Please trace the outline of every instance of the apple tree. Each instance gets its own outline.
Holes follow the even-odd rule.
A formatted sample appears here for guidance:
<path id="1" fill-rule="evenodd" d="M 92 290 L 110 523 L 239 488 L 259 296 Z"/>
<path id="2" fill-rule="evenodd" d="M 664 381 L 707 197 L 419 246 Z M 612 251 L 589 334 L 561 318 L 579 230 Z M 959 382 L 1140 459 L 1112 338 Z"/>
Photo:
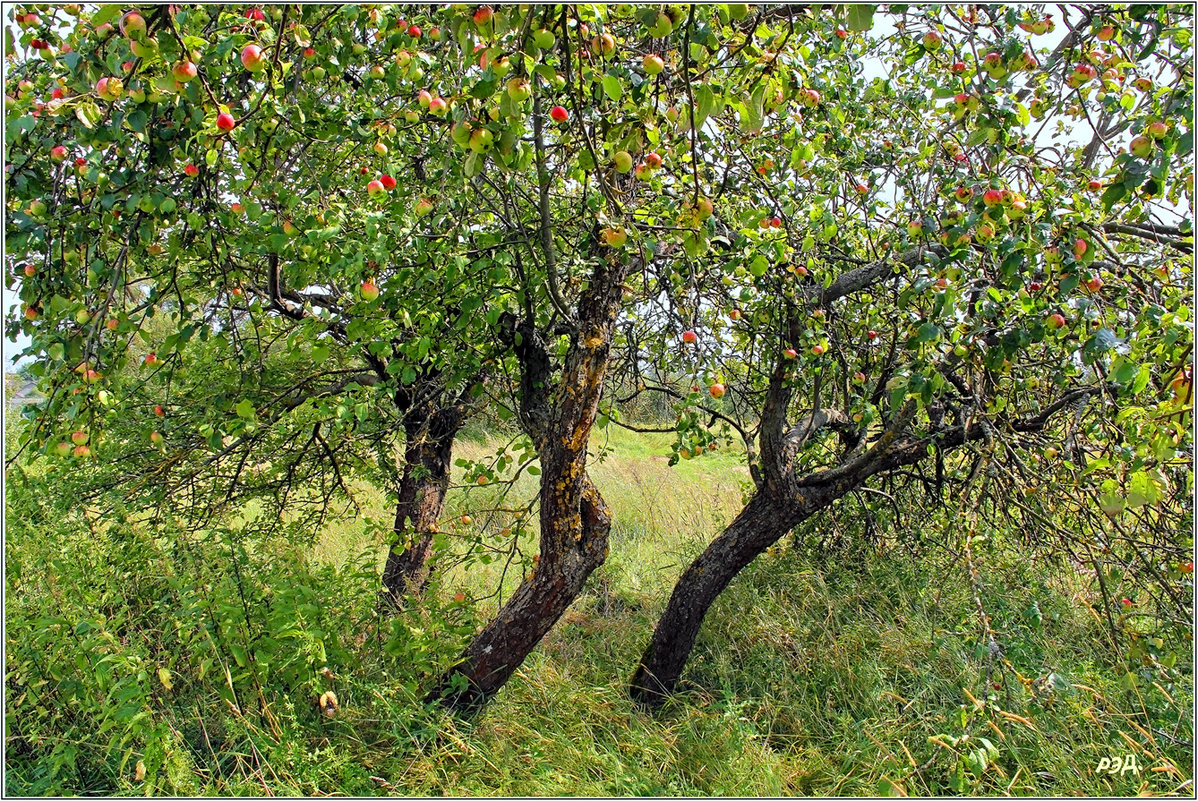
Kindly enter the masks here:
<path id="1" fill-rule="evenodd" d="M 1108 621 L 1121 610 L 1102 579 L 1106 572 L 1128 574 L 1157 619 L 1188 626 L 1192 446 L 1188 424 L 1192 321 L 1186 299 L 1192 286 L 1192 53 L 1188 10 L 1074 7 L 1058 23 L 1043 7 L 908 7 L 848 9 L 844 15 L 761 11 L 746 47 L 759 46 L 762 69 L 739 86 L 725 82 L 726 105 L 697 129 L 679 126 L 678 143 L 698 153 L 699 178 L 716 211 L 699 230 L 711 243 L 688 248 L 639 308 L 622 359 L 632 392 L 662 392 L 677 404 L 675 458 L 694 458 L 733 435 L 744 439 L 755 489 L 742 512 L 681 575 L 632 681 L 633 696 L 654 706 L 674 689 L 710 606 L 742 568 L 795 527 L 851 512 L 901 527 L 928 501 L 943 509 L 951 545 L 968 554 L 997 531 L 1012 531 L 1033 552 L 1096 570 Z M 1132 652 L 1151 662 L 1143 635 L 1129 630 Z M 1055 29 L 1051 48 L 1038 44 Z"/>
<path id="2" fill-rule="evenodd" d="M 433 695 L 470 705 L 497 693 L 606 558 L 610 514 L 586 470 L 588 437 L 599 413 L 618 418 L 608 385 L 672 393 L 680 403 L 678 456 L 693 456 L 715 439 L 694 413 L 705 404 L 748 443 L 756 496 L 681 578 L 633 685 L 649 701 L 672 690 L 708 607 L 742 567 L 800 522 L 931 458 L 950 488 L 1021 467 L 1056 436 L 1077 475 L 1131 508 L 1129 548 L 1176 487 L 1175 464 L 1187 452 L 1175 407 L 1148 408 L 1189 359 L 1181 289 L 1189 277 L 1188 175 L 1190 82 L 1180 9 L 1072 10 L 1051 53 L 1028 38 L 1047 23 L 1039 7 L 822 8 L 664 5 L 491 7 L 329 6 L 15 9 L 25 59 L 13 65 L 5 138 L 10 280 L 23 298 L 21 328 L 47 395 L 25 433 L 27 448 L 75 462 L 100 461 L 136 502 L 150 506 L 185 487 L 187 512 L 200 520 L 252 498 L 289 509 L 347 494 L 351 474 L 396 487 L 395 539 L 383 582 L 395 594 L 421 585 L 436 544 L 454 437 L 468 415 L 484 407 L 513 413 L 539 463 L 539 553 L 519 587 L 444 675 Z M 490 480 L 504 471 L 473 464 L 469 475 Z M 505 469 L 532 467 L 523 456 L 498 460 Z"/>

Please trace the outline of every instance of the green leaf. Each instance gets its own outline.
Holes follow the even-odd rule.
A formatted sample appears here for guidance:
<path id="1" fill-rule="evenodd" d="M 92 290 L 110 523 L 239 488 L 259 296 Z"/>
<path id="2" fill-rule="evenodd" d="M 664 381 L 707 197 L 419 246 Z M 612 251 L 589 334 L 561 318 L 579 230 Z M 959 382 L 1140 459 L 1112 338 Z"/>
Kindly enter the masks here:
<path id="1" fill-rule="evenodd" d="M 1159 484 L 1150 474 L 1141 471 L 1132 474 L 1129 483 L 1129 489 L 1126 500 L 1128 508 L 1136 508 L 1156 503 L 1163 497 L 1163 491 Z"/>
<path id="2" fill-rule="evenodd" d="M 9 138 L 15 138 L 21 134 L 28 132 L 34 129 L 36 122 L 32 116 L 27 115 L 11 120 L 6 126 Z"/>
<path id="3" fill-rule="evenodd" d="M 246 398 L 236 405 L 235 410 L 238 416 L 244 419 L 251 420 L 255 418 L 256 412 L 254 404 Z"/>
<path id="4" fill-rule="evenodd" d="M 621 83 L 617 77 L 609 73 L 603 77 L 602 84 L 605 92 L 611 100 L 617 101 L 623 96 L 623 89 Z"/>
<path id="5" fill-rule="evenodd" d="M 248 662 L 245 649 L 239 645 L 230 643 L 229 648 L 235 661 L 239 667 L 244 668 L 248 666 Z"/>
<path id="6" fill-rule="evenodd" d="M 693 88 L 696 106 L 695 117 L 695 129 L 698 130 L 703 124 L 714 108 L 715 104 L 715 96 L 710 86 L 703 84 L 696 84 Z"/>
<path id="7" fill-rule="evenodd" d="M 762 81 L 755 89 L 745 105 L 745 114 L 741 124 L 744 130 L 751 133 L 761 131 L 764 114 L 764 101 L 767 85 Z"/>
<path id="8" fill-rule="evenodd" d="M 147 115 L 139 109 L 129 114 L 126 118 L 126 122 L 133 131 L 144 134 L 147 121 Z"/>
<path id="9" fill-rule="evenodd" d="M 873 18 L 876 10 L 876 6 L 871 4 L 864 4 L 860 5 L 851 5 L 848 9 L 848 30 L 856 32 L 862 32 L 870 30 L 873 26 Z"/>
<path id="10" fill-rule="evenodd" d="M 117 18 L 121 14 L 122 6 L 118 4 L 105 4 L 100 7 L 91 18 L 90 23 L 93 30 L 103 24 L 111 21 Z"/>
<path id="11" fill-rule="evenodd" d="M 1017 120 L 1021 126 L 1026 126 L 1030 124 L 1031 118 L 1029 110 L 1021 103 L 1016 103 L 1016 108 Z"/>
<path id="12" fill-rule="evenodd" d="M 1127 195 L 1128 191 L 1123 182 L 1116 182 L 1107 187 L 1101 198 L 1102 205 L 1106 211 L 1110 211 L 1113 206 Z"/>

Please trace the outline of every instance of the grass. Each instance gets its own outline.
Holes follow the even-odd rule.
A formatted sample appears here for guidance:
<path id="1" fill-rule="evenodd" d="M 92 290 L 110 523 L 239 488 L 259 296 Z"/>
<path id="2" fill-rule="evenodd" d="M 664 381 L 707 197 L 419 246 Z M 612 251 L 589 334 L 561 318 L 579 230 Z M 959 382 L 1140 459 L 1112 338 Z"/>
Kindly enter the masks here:
<path id="1" fill-rule="evenodd" d="M 36 536 L 56 524 L 64 531 L 76 522 L 31 516 L 10 532 L 7 624 L 10 731 L 17 724 L 23 738 L 10 752 L 6 792 L 136 793 L 493 795 L 1110 794 L 1192 792 L 1191 740 L 1193 689 L 1190 663 L 1130 683 L 1087 600 L 1084 576 L 1030 560 L 998 543 L 978 556 L 983 588 L 975 599 L 966 568 L 939 550 L 918 555 L 884 542 L 825 554 L 788 541 L 772 549 L 739 575 L 710 612 L 676 698 L 652 716 L 631 705 L 624 688 L 680 569 L 739 511 L 747 475 L 736 454 L 718 451 L 668 467 L 668 437 L 634 436 L 611 427 L 593 442 L 592 474 L 614 516 L 610 556 L 582 595 L 490 706 L 473 719 L 459 719 L 417 703 L 426 666 L 443 663 L 493 610 L 503 564 L 447 564 L 429 597 L 430 613 L 387 622 L 371 616 L 381 533 L 361 518 L 328 526 L 311 551 L 280 547 L 258 562 L 246 555 L 263 594 L 250 611 L 294 609 L 304 636 L 287 647 L 313 654 L 257 674 L 271 677 L 257 705 L 247 698 L 252 682 L 228 660 L 241 707 L 232 708 L 219 662 L 200 677 L 201 648 L 187 646 L 185 610 L 209 615 L 209 601 L 190 582 L 230 582 L 216 547 L 210 573 L 141 576 L 170 561 L 170 541 L 144 533 L 122 545 Z M 115 640 L 96 639 L 89 653 L 118 661 L 113 686 L 140 686 L 149 727 L 120 744 L 107 739 L 129 721 L 96 733 L 108 719 L 99 683 L 67 699 L 65 691 L 31 702 L 31 659 L 80 659 L 82 654 L 36 629 L 51 613 L 73 622 L 91 612 Z M 475 523 L 452 530 L 497 532 L 513 518 L 499 506 L 499 487 L 457 486 L 449 497 L 446 522 L 470 512 Z M 310 697 L 326 684 L 312 671 L 330 664 L 342 707 L 333 721 L 313 713 Z M 979 599 L 989 615 L 1004 658 L 990 661 L 977 617 Z M 1100 759 L 1136 754 L 1139 774 L 1099 775 Z M 461 443 L 454 455 L 474 461 L 494 453 L 499 443 L 476 439 Z M 84 767 L 60 768 L 56 784 L 45 778 L 68 744 Z M 390 525 L 382 499 L 365 492 L 360 500 L 369 516 Z M 171 664 L 175 689 L 155 685 L 154 665 Z M 211 612 L 231 619 L 214 630 L 236 632 L 237 603 Z M 487 602 L 461 609 L 449 599 L 461 589 Z M 153 768 L 150 788 L 139 783 L 133 767 L 140 758 Z M 512 496 L 531 498 L 536 480 L 524 475 Z M 535 551 L 535 524 L 518 540 L 527 556 Z M 27 502 L 9 489 L 10 509 Z M 457 623 L 436 629 L 438 614 Z M 94 667 L 73 674 L 85 684 Z"/>

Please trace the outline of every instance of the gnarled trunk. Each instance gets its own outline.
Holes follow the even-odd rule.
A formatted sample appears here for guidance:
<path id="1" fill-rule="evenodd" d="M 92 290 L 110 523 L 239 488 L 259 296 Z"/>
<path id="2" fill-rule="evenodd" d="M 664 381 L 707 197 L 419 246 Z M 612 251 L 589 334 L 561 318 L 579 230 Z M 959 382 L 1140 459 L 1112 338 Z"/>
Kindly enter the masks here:
<path id="1" fill-rule="evenodd" d="M 582 508 L 582 536 L 575 546 L 551 558 L 543 558 L 528 579 L 521 584 L 499 614 L 473 640 L 458 663 L 444 676 L 430 698 L 460 709 L 476 708 L 497 693 L 579 594 L 590 574 L 603 563 L 607 553 L 607 536 L 610 529 L 610 519 L 602 497 L 586 478 Z"/>
<path id="2" fill-rule="evenodd" d="M 393 604 L 398 604 L 405 593 L 420 593 L 428 582 L 435 524 L 443 510 L 449 482 L 453 441 L 463 421 L 463 416 L 457 408 L 437 409 L 428 419 L 411 418 L 405 425 L 405 462 L 397 505 L 394 527 L 397 538 L 389 553 L 381 581 Z"/>
<path id="3" fill-rule="evenodd" d="M 810 415 L 782 437 L 781 415 L 776 417 L 770 430 L 763 429 L 763 439 L 775 438 L 770 448 L 763 447 L 762 454 L 780 453 L 778 469 L 768 465 L 777 492 L 767 480 L 735 519 L 686 570 L 679 579 L 630 684 L 630 696 L 647 707 L 658 707 L 674 690 L 695 643 L 699 629 L 712 603 L 744 567 L 797 525 L 856 488 L 872 476 L 915 464 L 928 457 L 928 444 L 934 440 L 942 452 L 984 438 L 983 426 L 958 426 L 930 436 L 899 437 L 909 423 L 913 406 L 909 402 L 868 450 L 851 452 L 839 466 L 799 479 L 793 475 L 793 456 L 820 425 L 838 429 L 843 423 L 843 415 Z M 1068 392 L 1037 415 L 1010 423 L 1012 430 L 1025 433 L 1041 431 L 1049 418 L 1073 402 L 1094 392 L 1093 388 L 1077 388 Z M 788 399 L 784 391 L 770 391 L 765 409 Z"/>
<path id="4" fill-rule="evenodd" d="M 522 366 L 520 422 L 535 442 L 541 461 L 540 494 L 540 560 L 533 573 L 467 647 L 457 663 L 444 674 L 429 698 L 459 709 L 476 707 L 497 693 L 579 594 L 588 576 L 603 563 L 607 555 L 610 518 L 601 495 L 586 473 L 587 448 L 608 364 L 611 336 L 629 264 L 613 253 L 611 260 L 597 264 L 588 287 L 580 296 L 571 345 L 555 387 L 550 379 L 551 363 L 544 344 L 530 320 L 514 323 L 513 342 Z"/>
<path id="5" fill-rule="evenodd" d="M 827 492 L 816 493 L 805 503 L 786 502 L 772 497 L 764 489 L 756 494 L 722 533 L 695 559 L 678 580 L 631 682 L 630 693 L 637 702 L 647 706 L 658 706 L 672 693 L 692 650 L 702 623 L 710 607 L 737 574 L 755 558 L 799 523 L 835 499 Z"/>

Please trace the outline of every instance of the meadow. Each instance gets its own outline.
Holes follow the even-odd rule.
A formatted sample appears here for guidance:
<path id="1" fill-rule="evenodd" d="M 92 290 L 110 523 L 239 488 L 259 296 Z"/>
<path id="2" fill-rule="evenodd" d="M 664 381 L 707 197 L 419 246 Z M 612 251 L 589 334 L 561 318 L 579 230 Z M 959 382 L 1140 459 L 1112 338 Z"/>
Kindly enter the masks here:
<path id="1" fill-rule="evenodd" d="M 252 510 L 210 531 L 172 531 L 167 515 L 156 521 L 93 517 L 54 493 L 54 473 L 16 464 L 6 481 L 6 794 L 338 794 L 471 795 L 1110 794 L 1191 792 L 1192 665 L 1161 665 L 1151 680 L 1127 671 L 1125 654 L 1111 643 L 1092 579 L 1077 569 L 1030 560 L 999 531 L 971 556 L 982 580 L 972 582 L 951 523 L 920 538 L 892 530 L 872 537 L 829 537 L 828 526 L 853 528 L 858 509 L 848 502 L 778 545 L 737 578 L 708 617 L 679 695 L 654 715 L 634 707 L 624 688 L 678 573 L 739 508 L 749 480 L 739 453 L 718 451 L 669 467 L 667 439 L 623 433 L 613 426 L 592 438 L 593 476 L 613 508 L 610 557 L 577 601 L 492 704 L 471 718 L 457 717 L 421 701 L 427 680 L 454 655 L 520 577 L 519 560 L 453 561 L 447 551 L 422 604 L 399 615 L 385 615 L 377 602 L 385 498 L 361 486 L 358 512 L 328 521 L 319 532 L 255 542 Z M 452 491 L 444 518 L 483 532 L 505 524 L 497 487 Z M 484 459 L 499 446 L 493 434 L 475 430 L 455 449 L 458 459 Z M 322 717 L 314 702 L 331 689 L 340 701 L 335 717 Z M 536 481 L 524 475 L 511 494 L 527 499 Z M 532 531 L 517 539 L 526 556 L 536 550 Z M 1135 770 L 1110 771 L 1111 763 L 1132 756 Z M 1002 652 L 993 655 L 979 609 Z"/>

